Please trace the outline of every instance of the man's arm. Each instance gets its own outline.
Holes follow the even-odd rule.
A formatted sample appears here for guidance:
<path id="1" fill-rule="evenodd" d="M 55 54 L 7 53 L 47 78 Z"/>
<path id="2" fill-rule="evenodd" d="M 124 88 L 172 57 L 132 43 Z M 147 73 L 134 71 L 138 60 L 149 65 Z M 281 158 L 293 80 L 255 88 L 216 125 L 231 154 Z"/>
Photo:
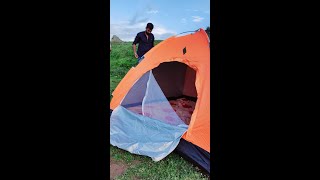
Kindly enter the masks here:
<path id="1" fill-rule="evenodd" d="M 140 42 L 140 38 L 139 38 L 138 34 L 137 34 L 134 41 L 133 42 L 132 46 L 133 48 L 134 55 L 137 59 L 138 57 L 138 55 L 136 49 L 136 44 Z"/>
<path id="2" fill-rule="evenodd" d="M 138 57 L 138 56 L 136 52 L 136 44 L 131 45 L 133 46 L 133 49 L 134 55 L 137 59 Z"/>

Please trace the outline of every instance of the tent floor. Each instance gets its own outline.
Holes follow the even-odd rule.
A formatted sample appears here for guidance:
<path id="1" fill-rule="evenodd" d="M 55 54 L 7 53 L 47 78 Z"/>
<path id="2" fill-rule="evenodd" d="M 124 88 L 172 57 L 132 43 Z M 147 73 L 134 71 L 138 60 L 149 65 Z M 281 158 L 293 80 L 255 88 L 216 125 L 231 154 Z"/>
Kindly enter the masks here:
<path id="1" fill-rule="evenodd" d="M 193 101 L 183 97 L 177 99 L 169 100 L 169 102 L 172 107 L 177 114 L 180 118 L 181 120 L 185 122 L 185 124 L 189 125 L 195 106 L 196 103 Z M 127 109 L 138 114 L 142 114 L 142 110 L 141 105 L 137 105 L 139 106 L 128 107 Z M 156 103 L 154 104 L 155 108 L 159 111 L 161 111 L 165 114 L 168 110 L 165 108 L 159 107 Z"/>

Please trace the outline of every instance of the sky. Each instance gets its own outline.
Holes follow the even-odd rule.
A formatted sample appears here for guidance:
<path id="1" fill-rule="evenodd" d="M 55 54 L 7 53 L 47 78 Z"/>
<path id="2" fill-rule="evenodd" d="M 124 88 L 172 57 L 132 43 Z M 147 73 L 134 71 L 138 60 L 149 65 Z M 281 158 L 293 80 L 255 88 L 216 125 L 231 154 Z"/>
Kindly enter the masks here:
<path id="1" fill-rule="evenodd" d="M 122 41 L 133 41 L 137 33 L 145 30 L 146 25 L 149 21 L 154 24 L 154 28 L 152 32 L 155 36 L 155 40 L 163 40 L 169 37 L 183 32 L 196 30 L 200 28 L 206 29 L 206 27 L 210 26 L 210 0 L 110 0 L 110 39 L 113 35 L 117 35 Z"/>

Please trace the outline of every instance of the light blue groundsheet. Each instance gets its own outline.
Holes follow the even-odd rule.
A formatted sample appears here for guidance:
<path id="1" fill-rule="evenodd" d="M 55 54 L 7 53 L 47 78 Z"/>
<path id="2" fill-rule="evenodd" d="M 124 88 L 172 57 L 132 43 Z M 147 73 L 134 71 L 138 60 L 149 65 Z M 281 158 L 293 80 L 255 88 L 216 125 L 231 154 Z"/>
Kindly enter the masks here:
<path id="1" fill-rule="evenodd" d="M 177 146 L 182 136 L 187 130 L 188 126 L 185 124 L 174 125 L 168 124 L 158 120 L 132 112 L 121 106 L 114 109 L 110 118 L 110 142 L 113 146 L 117 146 L 121 149 L 128 151 L 134 154 L 143 155 L 151 157 L 153 161 L 158 161 L 164 158 L 172 152 Z"/>

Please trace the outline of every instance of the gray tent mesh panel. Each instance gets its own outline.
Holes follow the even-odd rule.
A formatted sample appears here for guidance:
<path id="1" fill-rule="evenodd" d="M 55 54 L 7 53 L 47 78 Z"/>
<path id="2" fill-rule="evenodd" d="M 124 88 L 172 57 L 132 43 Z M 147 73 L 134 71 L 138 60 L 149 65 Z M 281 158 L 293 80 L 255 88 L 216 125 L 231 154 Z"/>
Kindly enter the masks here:
<path id="1" fill-rule="evenodd" d="M 125 107 L 134 112 L 138 114 L 162 121 L 169 124 L 174 125 L 185 124 L 179 117 L 174 110 L 168 101 L 157 82 L 153 75 L 151 70 L 144 74 L 134 85 L 125 97 L 121 104 L 121 106 Z"/>

